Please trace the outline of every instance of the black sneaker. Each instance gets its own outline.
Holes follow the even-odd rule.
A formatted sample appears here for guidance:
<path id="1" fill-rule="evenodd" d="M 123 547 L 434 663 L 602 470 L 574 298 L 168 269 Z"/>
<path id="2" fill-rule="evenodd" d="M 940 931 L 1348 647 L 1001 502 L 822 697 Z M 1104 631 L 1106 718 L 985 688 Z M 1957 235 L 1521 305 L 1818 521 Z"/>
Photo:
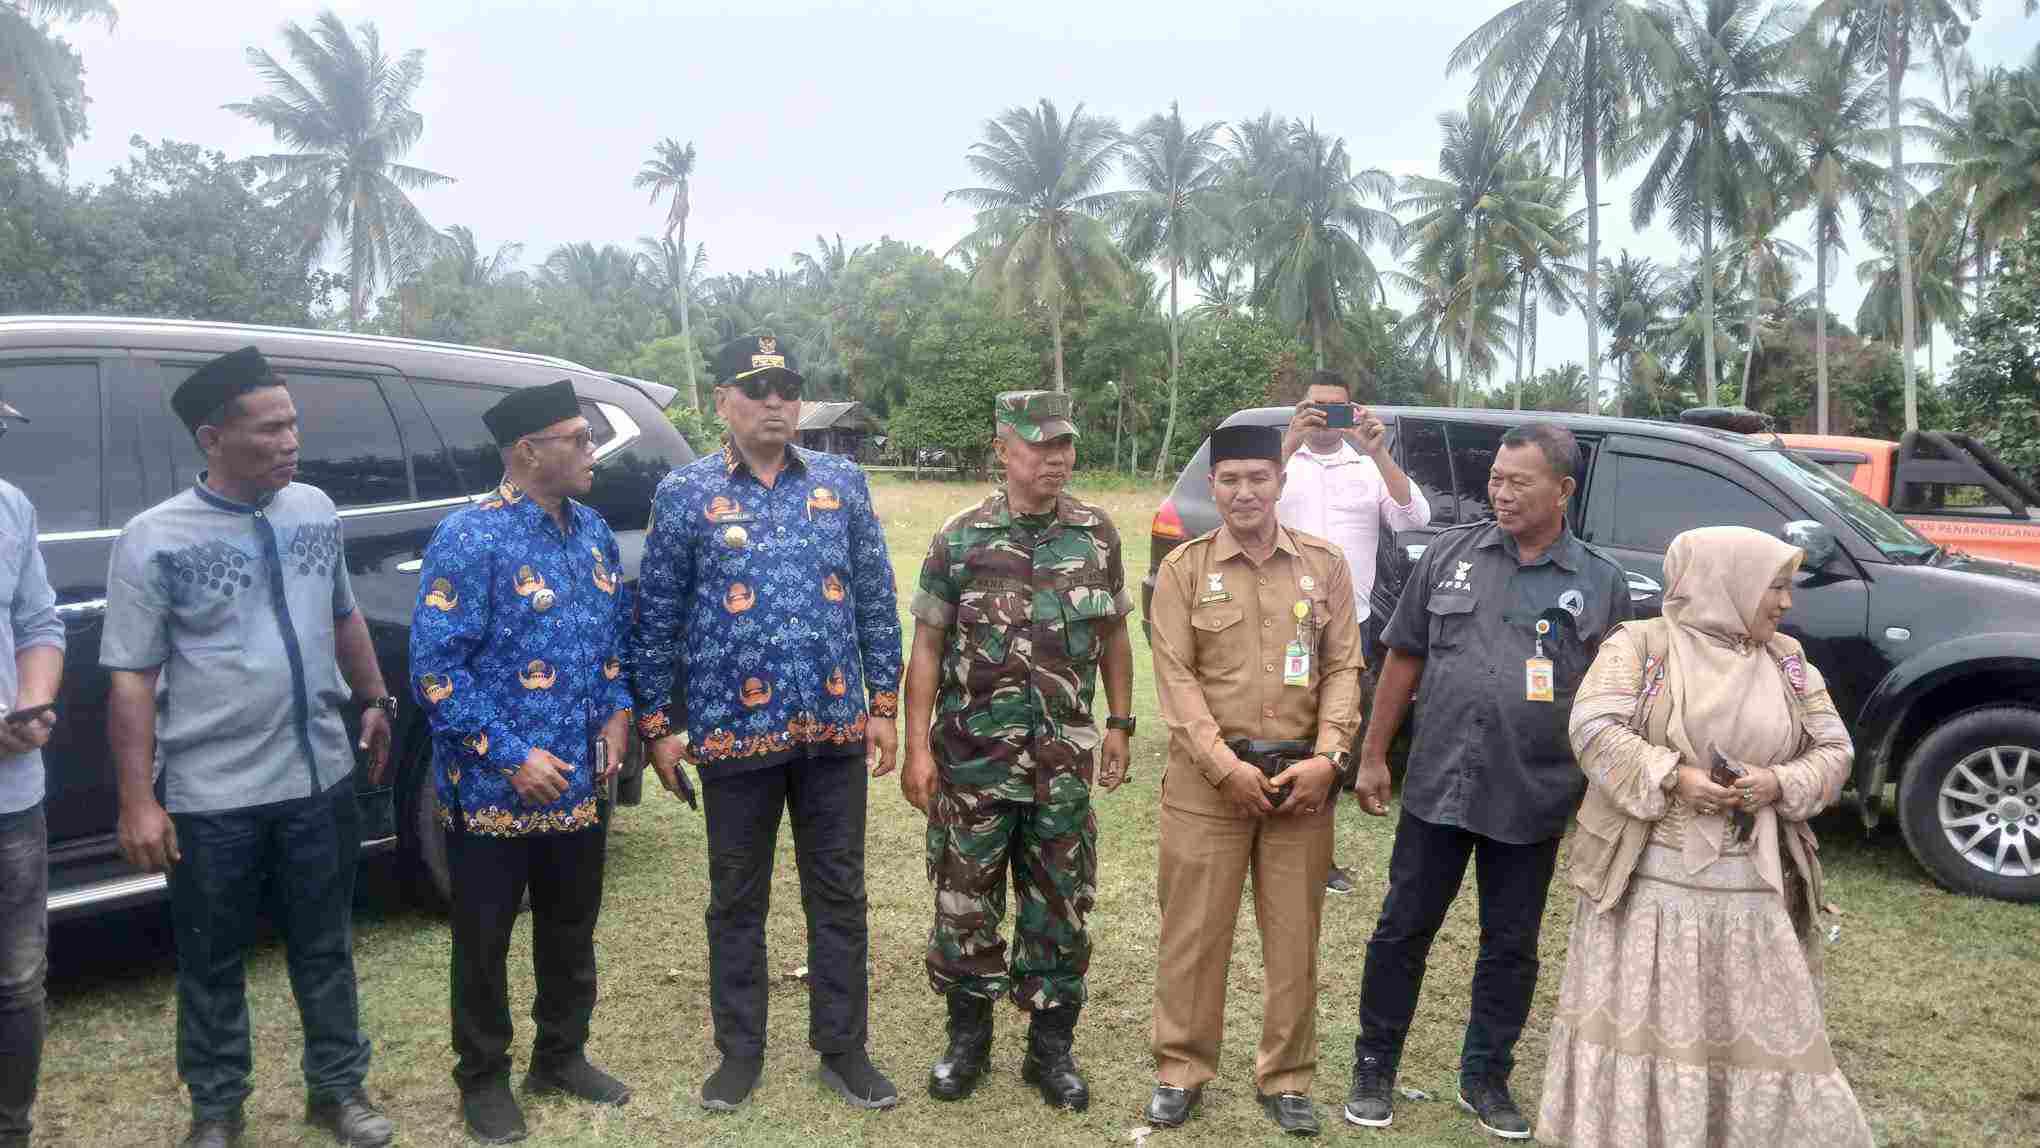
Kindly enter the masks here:
<path id="1" fill-rule="evenodd" d="M 719 1066 L 703 1085 L 701 1095 L 702 1108 L 713 1111 L 732 1111 L 741 1106 L 755 1087 L 762 1073 L 763 1059 L 725 1056 Z"/>
<path id="2" fill-rule="evenodd" d="M 1368 1056 L 1359 1059 L 1355 1065 L 1353 1081 L 1343 1112 L 1346 1122 L 1359 1127 L 1384 1128 L 1392 1126 L 1392 1097 L 1394 1074 L 1378 1057 Z"/>
<path id="3" fill-rule="evenodd" d="M 1331 866 L 1326 881 L 1326 892 L 1343 895 L 1355 892 L 1355 886 L 1349 873 L 1341 867 Z"/>
<path id="4" fill-rule="evenodd" d="M 632 1091 L 628 1086 L 593 1065 L 581 1055 L 572 1060 L 546 1067 L 534 1064 L 526 1076 L 523 1087 L 526 1092 L 535 1095 L 563 1093 L 591 1103 L 613 1106 L 623 1106 L 631 1099 Z"/>
<path id="5" fill-rule="evenodd" d="M 1496 1137 L 1509 1140 L 1528 1140 L 1531 1135 L 1531 1125 L 1521 1113 L 1509 1092 L 1505 1081 L 1489 1078 L 1462 1078 L 1459 1083 L 1458 1102 L 1463 1109 L 1475 1115 L 1484 1129 Z"/>
<path id="6" fill-rule="evenodd" d="M 180 1148 L 235 1148 L 242 1143 L 245 1125 L 242 1117 L 237 1113 L 229 1117 L 205 1118 L 195 1118 L 187 1134 L 180 1142 Z"/>
<path id="7" fill-rule="evenodd" d="M 818 1072 L 820 1080 L 854 1106 L 866 1109 L 887 1109 L 899 1104 L 899 1095 L 893 1083 L 873 1065 L 865 1049 L 859 1048 L 845 1052 L 823 1055 Z"/>
<path id="8" fill-rule="evenodd" d="M 508 1144 L 524 1140 L 528 1134 L 525 1118 L 505 1078 L 493 1078 L 464 1090 L 461 1099 L 463 1121 L 470 1139 L 483 1144 Z"/>

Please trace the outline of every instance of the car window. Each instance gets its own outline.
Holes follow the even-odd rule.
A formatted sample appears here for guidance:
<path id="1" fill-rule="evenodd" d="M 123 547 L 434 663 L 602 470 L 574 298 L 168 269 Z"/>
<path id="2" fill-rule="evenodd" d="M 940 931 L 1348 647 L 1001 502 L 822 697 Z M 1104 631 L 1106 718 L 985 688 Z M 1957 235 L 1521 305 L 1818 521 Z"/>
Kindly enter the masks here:
<path id="1" fill-rule="evenodd" d="M 1821 459 L 1820 463 L 1833 473 L 1844 482 L 1853 483 L 1856 474 L 1861 464 L 1857 462 L 1832 459 Z"/>
<path id="2" fill-rule="evenodd" d="M 1824 504 L 1849 523 L 1882 552 L 1893 560 L 1916 562 L 1930 559 L 1939 548 L 1886 508 L 1867 497 L 1823 467 L 1793 452 L 1755 451 L 1746 455 L 1752 463 L 1793 489 Z"/>
<path id="3" fill-rule="evenodd" d="M 414 389 L 445 444 L 447 457 L 436 459 L 421 456 L 418 462 L 419 498 L 430 499 L 471 495 L 495 488 L 504 478 L 500 451 L 482 418 L 483 413 L 503 398 L 507 391 L 490 387 L 414 379 Z M 615 428 L 592 402 L 580 403 L 598 448 L 615 436 Z"/>
<path id="4" fill-rule="evenodd" d="M 365 376 L 291 370 L 282 372 L 299 418 L 300 457 L 296 481 L 320 488 L 341 508 L 401 503 L 412 499 L 410 476 L 397 423 L 377 381 Z M 205 466 L 190 435 L 181 433 L 172 440 L 179 480 L 193 476 Z M 199 364 L 162 364 L 165 402 Z"/>
<path id="5" fill-rule="evenodd" d="M 1613 514 L 1609 544 L 1649 552 L 1664 552 L 1673 538 L 1687 530 L 1705 526 L 1741 525 L 1775 535 L 1787 519 L 1767 502 L 1727 478 L 1693 465 L 1619 453 L 1613 458 L 1616 465 Z"/>
<path id="6" fill-rule="evenodd" d="M 1903 503 L 1892 508 L 1902 513 L 1955 513 L 2011 515 L 2010 509 L 1980 484 L 1907 482 L 1899 484 Z"/>
<path id="7" fill-rule="evenodd" d="M 0 444 L 0 475 L 22 489 L 36 509 L 38 530 L 47 533 L 101 528 L 101 401 L 98 363 L 65 362 L 0 364 L 0 398 L 16 408 L 32 422 L 11 424 Z"/>
<path id="8" fill-rule="evenodd" d="M 1443 425 L 1433 422 L 1404 419 L 1398 421 L 1401 428 L 1403 467 L 1432 509 L 1432 523 L 1436 526 L 1452 525 L 1457 522 L 1450 460 Z"/>
<path id="9" fill-rule="evenodd" d="M 1456 485 L 1457 505 L 1455 522 L 1464 523 L 1493 517 L 1492 507 L 1487 494 L 1487 483 L 1502 438 L 1507 431 L 1506 427 L 1454 423 L 1447 427 L 1451 466 Z"/>

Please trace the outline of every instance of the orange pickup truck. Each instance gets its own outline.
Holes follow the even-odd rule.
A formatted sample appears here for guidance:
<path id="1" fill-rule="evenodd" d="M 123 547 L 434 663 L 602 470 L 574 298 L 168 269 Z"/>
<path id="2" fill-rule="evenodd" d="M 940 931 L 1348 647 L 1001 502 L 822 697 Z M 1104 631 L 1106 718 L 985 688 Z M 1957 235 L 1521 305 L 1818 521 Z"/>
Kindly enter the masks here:
<path id="1" fill-rule="evenodd" d="M 1925 537 L 1941 547 L 2040 568 L 2040 490 L 2004 465 L 1990 449 L 1968 435 L 1952 432 L 1910 431 L 1898 442 L 1854 437 L 1793 434 L 1776 435 L 1785 445 L 1832 470 L 1868 497 L 1896 512 Z"/>

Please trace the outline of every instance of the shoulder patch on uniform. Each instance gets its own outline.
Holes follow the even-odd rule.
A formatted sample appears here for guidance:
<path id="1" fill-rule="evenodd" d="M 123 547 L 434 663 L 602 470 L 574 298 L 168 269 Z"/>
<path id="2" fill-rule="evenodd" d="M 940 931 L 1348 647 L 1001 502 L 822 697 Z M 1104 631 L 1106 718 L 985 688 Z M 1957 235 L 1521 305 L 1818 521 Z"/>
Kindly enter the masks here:
<path id="1" fill-rule="evenodd" d="M 1170 565 L 1189 560 L 1185 557 L 1194 550 L 1209 546 L 1216 536 L 1218 530 L 1214 530 L 1180 544 L 1163 559 L 1163 565 Z"/>

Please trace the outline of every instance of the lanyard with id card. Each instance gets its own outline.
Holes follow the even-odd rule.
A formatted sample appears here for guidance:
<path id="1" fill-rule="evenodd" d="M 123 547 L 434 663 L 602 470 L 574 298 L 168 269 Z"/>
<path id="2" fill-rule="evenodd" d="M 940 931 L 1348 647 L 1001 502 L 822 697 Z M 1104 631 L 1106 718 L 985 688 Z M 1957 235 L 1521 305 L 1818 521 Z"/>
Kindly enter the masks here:
<path id="1" fill-rule="evenodd" d="M 1555 702 L 1554 663 L 1544 655 L 1543 640 L 1551 631 L 1551 621 L 1540 617 L 1534 625 L 1537 636 L 1534 655 L 1525 662 L 1525 675 L 1526 701 L 1550 703 Z"/>
<path id="2" fill-rule="evenodd" d="M 1298 686 L 1307 687 L 1310 683 L 1311 637 L 1310 606 L 1307 600 L 1298 600 L 1291 609 L 1297 624 L 1297 636 L 1288 643 L 1285 650 L 1283 682 L 1285 686 Z"/>

